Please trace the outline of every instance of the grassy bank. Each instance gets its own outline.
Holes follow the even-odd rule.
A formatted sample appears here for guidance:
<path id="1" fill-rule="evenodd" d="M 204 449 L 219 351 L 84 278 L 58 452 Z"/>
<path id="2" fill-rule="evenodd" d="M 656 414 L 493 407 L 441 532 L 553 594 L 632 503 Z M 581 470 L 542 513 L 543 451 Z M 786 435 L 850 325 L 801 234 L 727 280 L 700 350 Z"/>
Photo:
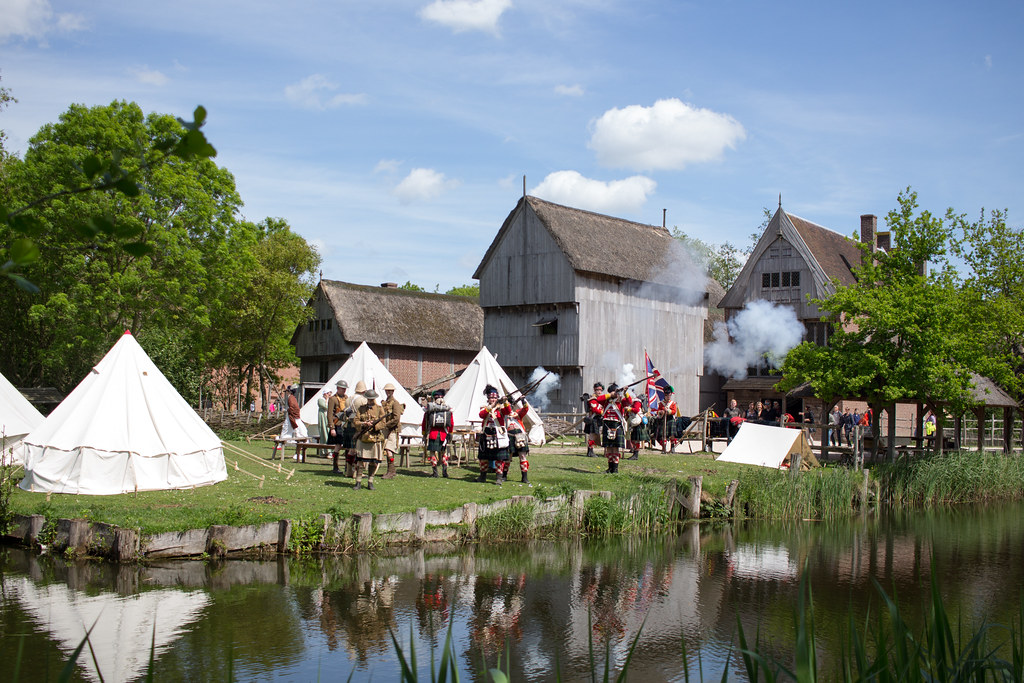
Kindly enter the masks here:
<path id="1" fill-rule="evenodd" d="M 242 459 L 238 464 L 248 472 L 266 477 L 261 488 L 254 478 L 229 466 L 226 482 L 192 490 L 146 492 L 113 496 L 68 495 L 32 493 L 16 489 L 11 498 L 12 511 L 21 514 L 42 514 L 50 518 L 81 518 L 141 529 L 148 533 L 207 527 L 212 524 L 256 524 L 279 519 L 311 519 L 322 513 L 343 516 L 366 512 L 375 514 L 412 511 L 422 506 L 434 510 L 451 510 L 469 502 L 488 503 L 518 495 L 552 497 L 575 490 L 608 490 L 617 498 L 628 498 L 641 487 L 662 486 L 672 480 L 702 474 L 704 490 L 721 498 L 730 480 L 738 478 L 745 467 L 715 462 L 710 454 L 686 455 L 643 452 L 639 461 L 622 461 L 619 476 L 605 475 L 606 461 L 601 457 L 584 458 L 585 448 L 549 446 L 531 449 L 530 487 L 519 483 L 518 461 L 513 461 L 507 484 L 497 487 L 492 473 L 487 484 L 476 482 L 479 473 L 476 460 L 449 469 L 451 479 L 430 478 L 430 466 L 422 465 L 417 453 L 410 468 L 400 468 L 396 479 L 378 480 L 375 491 L 353 489 L 353 480 L 332 473 L 328 459 L 309 455 L 305 464 L 286 459 L 283 468 L 296 471 L 291 478 Z M 270 451 L 268 444 L 232 443 L 268 459 Z"/>
<path id="2" fill-rule="evenodd" d="M 770 469 L 717 462 L 712 454 L 665 454 L 645 450 L 638 461 L 622 460 L 619 475 L 605 475 L 606 462 L 602 457 L 586 458 L 583 445 L 534 447 L 531 454 L 530 487 L 519 483 L 518 461 L 513 461 L 508 483 L 496 487 L 492 473 L 487 484 L 477 482 L 478 471 L 475 459 L 450 469 L 451 479 L 430 478 L 430 466 L 421 464 L 419 455 L 392 480 L 379 480 L 375 491 L 354 490 L 353 480 L 332 473 L 329 459 L 310 455 L 306 464 L 286 459 L 281 473 L 241 457 L 238 471 L 229 464 L 227 481 L 193 490 L 147 492 L 114 496 L 50 495 L 13 489 L 8 512 L 45 515 L 48 519 L 75 518 L 140 529 L 145 533 L 204 528 L 214 524 L 247 525 L 286 519 L 310 522 L 323 512 L 342 518 L 358 513 L 404 513 L 423 507 L 440 511 L 456 509 L 466 503 L 487 503 L 522 495 L 545 499 L 579 490 L 610 490 L 613 499 L 591 499 L 585 504 L 583 530 L 587 534 L 648 533 L 666 518 L 665 489 L 672 482 L 680 482 L 685 489 L 690 476 L 703 476 L 702 517 L 740 516 L 765 519 L 837 519 L 861 508 L 863 474 L 839 466 L 806 471 L 798 477 Z M 898 508 L 937 503 L 961 503 L 1024 497 L 1024 458 L 967 452 L 874 466 L 871 477 L 878 482 L 882 504 Z M 481 522 L 483 535 L 511 540 L 533 534 L 531 511 L 516 505 L 495 519 Z M 268 444 L 237 441 L 233 444 L 253 452 L 270 465 Z M 740 481 L 734 508 L 728 510 L 720 503 L 731 480 Z M 262 485 L 252 474 L 264 477 Z"/>

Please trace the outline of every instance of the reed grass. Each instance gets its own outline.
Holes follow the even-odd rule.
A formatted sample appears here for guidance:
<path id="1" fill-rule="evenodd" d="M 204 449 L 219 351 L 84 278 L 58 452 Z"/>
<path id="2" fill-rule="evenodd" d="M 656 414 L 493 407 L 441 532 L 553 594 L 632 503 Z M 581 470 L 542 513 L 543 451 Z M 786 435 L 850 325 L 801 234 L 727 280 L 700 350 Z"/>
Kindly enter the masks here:
<path id="1" fill-rule="evenodd" d="M 795 477 L 788 473 L 766 468 L 752 468 L 742 473 L 737 493 L 740 506 L 746 517 L 768 519 L 810 519 L 833 520 L 849 516 L 854 510 L 854 500 L 859 494 L 861 474 L 846 468 L 838 467 L 807 471 Z"/>
<path id="2" fill-rule="evenodd" d="M 480 540 L 511 540 L 529 538 L 534 536 L 536 506 L 532 501 L 527 503 L 518 502 L 507 506 L 487 515 L 477 519 L 477 530 Z"/>
<path id="3" fill-rule="evenodd" d="M 1024 496 L 1024 458 L 999 453 L 959 451 L 946 454 L 939 454 L 912 459 L 903 458 L 895 462 L 877 465 L 871 472 L 879 483 L 882 500 L 895 507 L 952 504 L 1018 499 Z"/>

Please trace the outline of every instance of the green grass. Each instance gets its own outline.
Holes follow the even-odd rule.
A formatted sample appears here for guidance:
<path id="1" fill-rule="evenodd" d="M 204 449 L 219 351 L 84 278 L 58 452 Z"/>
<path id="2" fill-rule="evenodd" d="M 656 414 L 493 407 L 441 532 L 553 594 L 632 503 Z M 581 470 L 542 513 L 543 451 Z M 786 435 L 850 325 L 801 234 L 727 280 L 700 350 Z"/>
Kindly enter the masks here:
<path id="1" fill-rule="evenodd" d="M 715 462 L 710 455 L 664 454 L 644 450 L 639 461 L 622 461 L 619 475 L 605 475 L 606 461 L 602 457 L 587 458 L 585 445 L 570 447 L 551 446 L 531 449 L 531 488 L 518 483 L 517 461 L 513 461 L 510 481 L 498 488 L 492 475 L 486 484 L 475 481 L 479 473 L 476 460 L 449 469 L 451 478 L 431 479 L 429 465 L 420 465 L 420 455 L 414 452 L 410 468 L 400 468 L 396 479 L 376 481 L 376 491 L 354 490 L 353 480 L 332 473 L 329 459 L 310 455 L 305 464 L 286 459 L 282 466 L 297 473 L 290 478 L 242 458 L 239 466 L 252 473 L 266 478 L 261 489 L 254 478 L 229 466 L 227 480 L 216 485 L 189 490 L 147 492 L 109 496 L 53 494 L 31 493 L 16 488 L 11 498 L 11 511 L 21 514 L 43 514 L 50 518 L 82 518 L 134 528 L 150 533 L 207 527 L 212 524 L 256 524 L 283 519 L 311 519 L 322 513 L 344 516 L 367 512 L 375 514 L 413 511 L 420 507 L 436 510 L 450 510 L 469 502 L 487 503 L 517 495 L 556 495 L 576 490 L 611 490 L 616 498 L 632 496 L 640 485 L 650 488 L 693 475 L 704 475 L 704 490 L 720 498 L 731 479 L 739 478 L 744 466 Z M 271 446 L 262 442 L 249 444 L 231 442 L 267 460 Z"/>
<path id="2" fill-rule="evenodd" d="M 880 464 L 873 469 L 873 474 L 879 480 L 882 499 L 893 506 L 915 506 L 989 501 L 1003 499 L 1018 499 L 1024 496 L 1024 457 L 987 452 L 960 451 L 947 454 L 910 459 L 903 458 L 894 463 Z"/>

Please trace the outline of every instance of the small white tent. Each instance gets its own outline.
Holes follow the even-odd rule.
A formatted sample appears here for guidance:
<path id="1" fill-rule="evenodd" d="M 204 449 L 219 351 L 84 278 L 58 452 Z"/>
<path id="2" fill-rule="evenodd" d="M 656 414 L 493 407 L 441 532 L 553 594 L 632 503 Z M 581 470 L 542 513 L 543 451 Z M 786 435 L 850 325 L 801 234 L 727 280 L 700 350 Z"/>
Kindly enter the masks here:
<path id="1" fill-rule="evenodd" d="M 12 452 L 16 463 L 21 463 L 18 447 L 25 435 L 42 423 L 46 418 L 0 373 L 0 444 L 4 457 L 3 461 L 10 465 Z"/>
<path id="2" fill-rule="evenodd" d="M 779 469 L 785 462 L 787 467 L 791 454 L 800 453 L 802 465 L 816 465 L 817 461 L 814 457 L 800 429 L 785 428 L 744 422 L 736 435 L 717 461 L 741 463 Z"/>
<path id="3" fill-rule="evenodd" d="M 42 423 L 24 438 L 21 448 L 27 474 L 20 485 L 24 490 L 99 495 L 139 491 L 188 488 L 222 482 L 227 476 L 220 440 L 170 384 L 130 333 L 126 332 L 89 374 Z"/>
<path id="4" fill-rule="evenodd" d="M 394 397 L 406 407 L 401 419 L 402 428 L 400 432 L 401 436 L 420 437 L 424 411 L 418 403 L 387 369 L 364 341 L 337 371 L 301 408 L 300 415 L 303 422 L 314 427 L 309 434 L 318 436 L 317 422 L 318 410 L 317 402 L 326 388 L 334 392 L 337 381 L 344 379 L 348 384 L 347 396 L 353 396 L 355 387 L 358 381 L 363 381 L 368 389 L 374 387 L 379 395 L 378 403 L 382 402 L 385 397 L 383 386 L 390 382 L 396 386 Z"/>
<path id="5" fill-rule="evenodd" d="M 517 388 L 486 347 L 483 347 L 446 394 L 445 400 L 453 411 L 454 424 L 458 428 L 479 428 L 481 422 L 479 411 L 486 401 L 483 391 L 488 384 L 495 386 L 503 393 L 513 393 Z M 529 440 L 532 445 L 541 445 L 545 443 L 545 435 L 540 416 L 531 405 L 527 420 L 533 423 L 529 430 Z"/>

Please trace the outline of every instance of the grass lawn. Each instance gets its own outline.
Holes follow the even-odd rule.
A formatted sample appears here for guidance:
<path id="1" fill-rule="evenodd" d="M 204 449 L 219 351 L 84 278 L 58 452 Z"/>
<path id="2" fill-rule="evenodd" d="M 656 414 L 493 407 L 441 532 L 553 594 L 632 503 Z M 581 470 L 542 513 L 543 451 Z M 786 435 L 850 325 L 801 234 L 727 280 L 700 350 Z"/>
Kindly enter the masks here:
<path id="1" fill-rule="evenodd" d="M 226 451 L 227 460 L 239 460 L 240 468 L 266 478 L 261 489 L 257 480 L 229 464 L 227 481 L 191 490 L 148 492 L 110 496 L 71 495 L 31 493 L 15 488 L 11 502 L 14 513 L 43 514 L 50 518 L 82 518 L 129 527 L 137 527 L 148 533 L 206 527 L 212 524 L 246 525 L 282 519 L 308 519 L 323 513 L 344 516 L 362 512 L 377 513 L 406 512 L 421 507 L 437 510 L 453 509 L 467 502 L 487 503 L 517 495 L 548 497 L 576 489 L 607 490 L 619 495 L 642 485 L 702 474 L 704 490 L 721 497 L 730 479 L 738 478 L 744 466 L 715 462 L 710 454 L 667 454 L 642 450 L 639 462 L 622 460 L 618 476 L 605 475 L 606 462 L 603 457 L 585 458 L 585 445 L 535 447 L 531 448 L 530 488 L 519 483 L 518 459 L 512 460 L 508 482 L 502 487 L 495 486 L 493 472 L 487 484 L 477 483 L 478 469 L 476 460 L 449 469 L 451 479 L 430 478 L 430 465 L 421 465 L 419 452 L 414 451 L 410 468 L 399 468 L 398 476 L 391 480 L 376 479 L 376 491 L 354 490 L 353 480 L 332 473 L 330 459 L 309 454 L 305 464 L 286 459 L 283 467 L 297 470 L 290 479 L 243 457 L 238 458 Z M 269 462 L 270 446 L 266 442 L 230 442 Z"/>

